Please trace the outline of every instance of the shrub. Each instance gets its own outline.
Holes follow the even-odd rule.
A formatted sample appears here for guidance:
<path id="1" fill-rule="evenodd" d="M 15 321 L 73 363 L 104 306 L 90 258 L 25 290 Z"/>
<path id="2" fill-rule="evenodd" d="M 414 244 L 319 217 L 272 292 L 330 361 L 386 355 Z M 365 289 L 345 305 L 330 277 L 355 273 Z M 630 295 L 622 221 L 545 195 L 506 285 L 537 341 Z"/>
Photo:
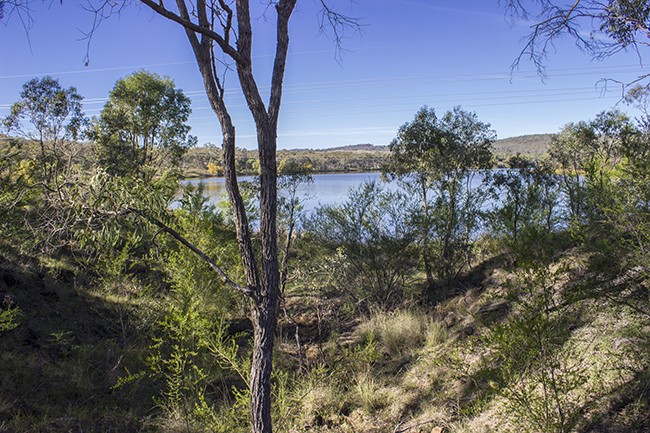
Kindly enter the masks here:
<path id="1" fill-rule="evenodd" d="M 313 218 L 305 222 L 305 228 L 315 239 L 333 252 L 342 253 L 350 264 L 349 270 L 359 282 L 355 295 L 358 299 L 386 306 L 401 300 L 410 275 L 414 270 L 417 253 L 413 247 L 414 235 L 409 222 L 408 199 L 401 194 L 383 191 L 382 187 L 375 182 L 366 182 L 358 188 L 350 191 L 346 202 L 340 206 L 325 206 L 317 209 Z"/>

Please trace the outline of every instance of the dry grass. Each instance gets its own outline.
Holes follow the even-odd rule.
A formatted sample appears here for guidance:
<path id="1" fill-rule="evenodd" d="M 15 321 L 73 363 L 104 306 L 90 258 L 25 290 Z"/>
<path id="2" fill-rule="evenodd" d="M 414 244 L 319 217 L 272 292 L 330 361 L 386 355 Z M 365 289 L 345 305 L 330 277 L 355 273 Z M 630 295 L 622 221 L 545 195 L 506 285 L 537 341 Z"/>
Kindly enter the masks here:
<path id="1" fill-rule="evenodd" d="M 378 311 L 359 325 L 356 331 L 357 335 L 357 341 L 361 343 L 368 341 L 371 337 L 375 339 L 389 356 L 394 357 L 417 351 L 425 345 L 430 346 L 435 346 L 446 341 L 448 335 L 444 325 L 434 321 L 422 312 L 402 309 L 391 312 Z"/>

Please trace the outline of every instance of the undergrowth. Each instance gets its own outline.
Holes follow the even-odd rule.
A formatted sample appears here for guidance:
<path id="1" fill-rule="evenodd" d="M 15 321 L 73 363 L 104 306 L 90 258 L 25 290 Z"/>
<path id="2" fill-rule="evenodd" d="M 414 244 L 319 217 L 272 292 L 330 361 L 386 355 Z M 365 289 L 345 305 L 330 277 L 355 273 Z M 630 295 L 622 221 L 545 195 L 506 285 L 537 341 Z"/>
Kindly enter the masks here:
<path id="1" fill-rule="evenodd" d="M 576 250 L 569 248 L 541 266 L 494 264 L 500 253 L 485 258 L 493 265 L 478 264 L 484 277 L 434 306 L 410 301 L 395 309 L 372 308 L 359 319 L 347 309 L 345 297 L 331 297 L 332 286 L 319 293 L 298 286 L 287 311 L 299 328 L 300 352 L 287 316 L 281 319 L 274 358 L 273 417 L 277 431 L 403 432 L 408 431 L 466 432 L 511 431 L 550 432 L 643 431 L 648 428 L 649 400 L 650 326 L 646 320 L 624 305 L 586 300 L 575 302 L 577 281 L 584 279 L 584 261 Z M 243 319 L 247 307 L 236 298 L 221 297 L 219 286 L 204 278 L 206 270 L 179 251 L 168 255 L 167 268 L 152 270 L 169 276 L 156 287 L 138 271 L 153 262 L 110 264 L 116 271 L 95 274 L 67 259 L 38 260 L 18 254 L 2 259 L 0 286 L 2 305 L 0 374 L 0 431 L 248 432 L 248 378 L 251 324 Z"/>

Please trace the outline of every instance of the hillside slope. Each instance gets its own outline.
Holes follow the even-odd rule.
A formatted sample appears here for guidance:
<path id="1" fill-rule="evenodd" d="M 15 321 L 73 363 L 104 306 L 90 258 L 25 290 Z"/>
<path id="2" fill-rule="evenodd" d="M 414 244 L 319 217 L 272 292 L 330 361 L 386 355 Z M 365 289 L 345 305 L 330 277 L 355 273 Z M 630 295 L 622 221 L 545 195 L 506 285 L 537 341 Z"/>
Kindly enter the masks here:
<path id="1" fill-rule="evenodd" d="M 520 153 L 523 155 L 534 157 L 538 157 L 542 155 L 546 152 L 549 142 L 553 134 L 536 134 L 532 135 L 526 135 L 496 140 L 493 146 L 494 152 L 496 154 L 515 154 Z"/>

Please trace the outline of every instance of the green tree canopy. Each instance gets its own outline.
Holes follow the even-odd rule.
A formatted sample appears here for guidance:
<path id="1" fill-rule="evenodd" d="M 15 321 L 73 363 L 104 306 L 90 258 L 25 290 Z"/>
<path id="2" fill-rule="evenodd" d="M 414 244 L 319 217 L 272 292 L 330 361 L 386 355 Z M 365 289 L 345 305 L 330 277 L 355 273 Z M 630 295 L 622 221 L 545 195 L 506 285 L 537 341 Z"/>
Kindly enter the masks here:
<path id="1" fill-rule="evenodd" d="M 456 107 L 438 118 L 434 110 L 425 106 L 416 113 L 414 120 L 401 126 L 396 137 L 389 145 L 391 152 L 391 163 L 384 171 L 391 177 L 403 178 L 424 176 L 430 181 L 438 182 L 453 178 L 460 178 L 469 170 L 491 167 L 491 144 L 496 138 L 495 132 L 490 129 L 490 125 L 480 122 L 476 114 L 463 111 L 460 107 Z"/>
<path id="2" fill-rule="evenodd" d="M 99 118 L 95 121 L 91 137 L 95 141 L 98 164 L 111 173 L 119 175 L 136 174 L 148 179 L 158 174 L 164 169 L 177 166 L 185 152 L 196 143 L 196 138 L 189 135 L 190 127 L 186 124 L 191 113 L 191 101 L 181 90 L 175 88 L 173 80 L 145 71 L 138 71 L 116 82 L 115 86 Z"/>
<path id="3" fill-rule="evenodd" d="M 595 120 L 580 122 L 576 124 L 571 123 L 564 126 L 560 133 L 553 136 L 549 144 L 548 153 L 562 170 L 563 178 L 563 186 L 569 198 L 569 205 L 573 219 L 578 219 L 586 208 L 589 196 L 601 206 L 608 195 L 605 190 L 611 185 L 608 178 L 619 164 L 623 161 L 627 151 L 634 148 L 638 141 L 639 132 L 626 115 L 617 110 L 599 113 Z M 586 195 L 588 186 L 592 190 L 590 195 Z"/>
<path id="4" fill-rule="evenodd" d="M 480 204 L 468 192 L 463 195 L 462 181 L 467 180 L 472 170 L 491 168 L 491 144 L 496 138 L 496 133 L 490 129 L 490 125 L 480 122 L 476 114 L 464 111 L 460 107 L 456 107 L 439 118 L 433 110 L 425 106 L 416 113 L 414 120 L 401 126 L 395 139 L 390 143 L 391 161 L 384 169 L 384 175 L 389 178 L 397 179 L 421 201 L 422 207 L 417 218 L 421 236 L 422 255 L 429 288 L 434 285 L 432 266 L 429 259 L 430 232 L 433 225 L 437 225 L 441 234 L 441 250 L 438 262 L 441 267 L 439 273 L 451 274 L 452 253 L 455 234 L 459 232 L 461 220 L 468 230 L 477 214 L 473 209 Z M 437 197 L 436 210 L 437 217 L 433 216 L 430 193 L 433 189 Z M 460 203 L 464 196 L 464 203 Z"/>
<path id="5" fill-rule="evenodd" d="M 72 87 L 64 89 L 59 82 L 51 77 L 47 76 L 41 79 L 34 78 L 23 85 L 23 89 L 20 95 L 20 100 L 12 104 L 10 114 L 2 120 L 3 126 L 11 133 L 16 133 L 31 141 L 38 143 L 39 147 L 39 154 L 34 157 L 40 170 L 39 178 L 47 184 L 51 183 L 69 167 L 72 156 L 79 149 L 70 149 L 76 145 L 75 141 L 83 136 L 87 121 L 82 111 L 82 96 L 78 94 L 76 88 Z M 29 126 L 25 125 L 24 121 L 28 122 Z"/>

